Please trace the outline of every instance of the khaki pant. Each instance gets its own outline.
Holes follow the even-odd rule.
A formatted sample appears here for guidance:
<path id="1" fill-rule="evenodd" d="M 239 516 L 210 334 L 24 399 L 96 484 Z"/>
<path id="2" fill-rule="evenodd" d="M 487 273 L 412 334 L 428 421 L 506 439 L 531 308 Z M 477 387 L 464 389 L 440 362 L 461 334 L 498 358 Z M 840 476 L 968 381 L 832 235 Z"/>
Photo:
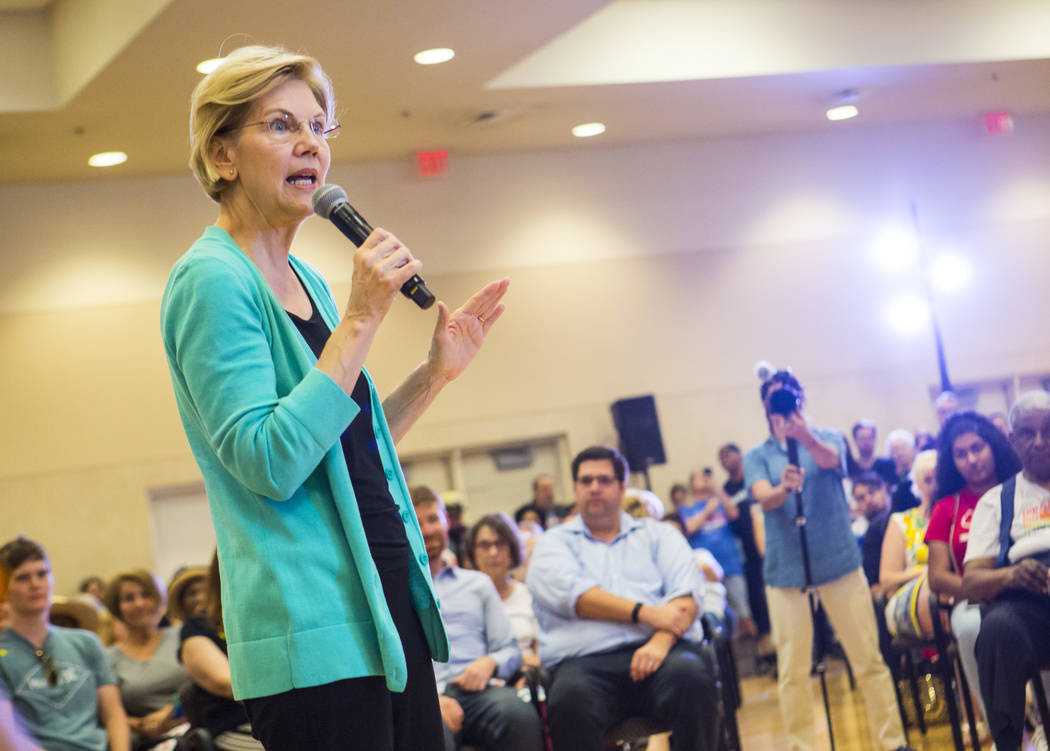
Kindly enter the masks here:
<path id="1" fill-rule="evenodd" d="M 862 694 L 875 748 L 891 750 L 907 744 L 901 725 L 891 676 L 878 648 L 878 636 L 869 588 L 862 571 L 858 569 L 817 588 L 823 606 L 850 663 Z M 766 587 L 774 643 L 777 651 L 779 705 L 792 751 L 810 751 L 814 746 L 814 715 L 810 679 L 812 656 L 813 627 L 807 597 L 799 588 Z"/>

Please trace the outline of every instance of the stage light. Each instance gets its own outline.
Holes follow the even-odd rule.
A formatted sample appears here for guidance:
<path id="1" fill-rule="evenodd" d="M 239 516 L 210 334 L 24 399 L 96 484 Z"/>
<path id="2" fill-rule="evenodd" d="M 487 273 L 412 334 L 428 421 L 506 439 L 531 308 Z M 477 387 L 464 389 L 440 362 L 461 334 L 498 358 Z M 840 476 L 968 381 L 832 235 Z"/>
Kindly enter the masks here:
<path id="1" fill-rule="evenodd" d="M 606 128 L 605 124 L 598 122 L 592 122 L 578 125 L 572 128 L 572 134 L 577 137 L 581 138 L 585 138 L 599 135 L 605 132 Z"/>
<path id="2" fill-rule="evenodd" d="M 118 165 L 127 161 L 128 157 L 126 153 L 117 151 L 118 152 L 104 152 L 96 154 L 90 157 L 88 161 L 89 165 L 95 167 L 106 167 Z"/>
<path id="3" fill-rule="evenodd" d="M 210 73 L 219 67 L 223 63 L 224 59 L 223 57 L 218 57 L 205 60 L 201 62 L 196 66 L 196 70 L 200 73 L 206 75 Z"/>
<path id="4" fill-rule="evenodd" d="M 428 65 L 439 64 L 451 60 L 455 55 L 454 51 L 449 48 L 435 48 L 417 52 L 414 57 L 415 62 L 421 65 Z"/>
<path id="5" fill-rule="evenodd" d="M 897 226 L 886 230 L 877 236 L 872 246 L 872 257 L 881 266 L 888 271 L 902 271 L 917 263 L 919 252 L 918 237 L 911 231 Z"/>
<path id="6" fill-rule="evenodd" d="M 930 322 L 930 308 L 928 303 L 920 297 L 915 295 L 906 294 L 893 299 L 887 308 L 887 318 L 893 329 L 899 333 L 907 335 L 913 334 L 921 330 Z"/>
<path id="7" fill-rule="evenodd" d="M 972 267 L 968 260 L 959 256 L 946 254 L 938 256 L 930 265 L 929 272 L 930 283 L 938 290 L 944 292 L 956 292 L 964 288 L 970 280 L 972 273 Z"/>
<path id="8" fill-rule="evenodd" d="M 836 95 L 828 107 L 825 114 L 828 120 L 833 121 L 839 121 L 849 119 L 856 117 L 859 113 L 856 103 L 858 99 L 858 94 L 856 90 L 844 90 Z"/>

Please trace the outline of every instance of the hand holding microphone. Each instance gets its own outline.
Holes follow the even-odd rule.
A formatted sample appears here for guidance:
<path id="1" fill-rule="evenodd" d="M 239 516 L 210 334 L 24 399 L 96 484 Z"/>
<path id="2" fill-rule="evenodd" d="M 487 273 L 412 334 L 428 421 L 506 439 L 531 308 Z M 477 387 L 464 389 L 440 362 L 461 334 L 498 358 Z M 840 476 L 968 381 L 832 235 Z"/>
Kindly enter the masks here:
<path id="1" fill-rule="evenodd" d="M 315 213 L 323 218 L 328 219 L 356 246 L 360 247 L 372 233 L 373 229 L 363 217 L 350 205 L 346 193 L 339 185 L 327 184 L 318 189 L 313 196 L 313 205 Z M 414 274 L 400 286 L 401 293 L 413 301 L 422 309 L 430 308 L 436 300 L 419 274 Z M 403 263 L 394 267 L 399 268 L 411 262 L 406 250 L 398 243 L 387 256 L 395 261 L 401 260 L 401 256 L 406 256 Z"/>

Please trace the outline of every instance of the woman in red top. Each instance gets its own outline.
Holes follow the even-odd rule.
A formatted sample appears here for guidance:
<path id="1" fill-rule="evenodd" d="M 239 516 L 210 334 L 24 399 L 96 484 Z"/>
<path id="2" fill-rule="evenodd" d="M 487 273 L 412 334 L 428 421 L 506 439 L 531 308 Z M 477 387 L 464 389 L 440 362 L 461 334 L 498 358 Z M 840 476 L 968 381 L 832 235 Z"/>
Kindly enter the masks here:
<path id="1" fill-rule="evenodd" d="M 955 603 L 951 613 L 951 627 L 959 646 L 959 652 L 967 682 L 974 687 L 979 686 L 974 646 L 980 627 L 980 609 L 963 599 L 962 584 L 963 563 L 974 509 L 983 494 L 1021 470 L 1020 462 L 1006 437 L 986 418 L 974 412 L 964 412 L 952 416 L 945 424 L 938 439 L 937 486 L 941 498 L 933 508 L 925 538 L 929 552 L 929 587 L 940 596 L 942 602 Z M 979 694 L 975 694 L 982 714 L 984 710 Z"/>

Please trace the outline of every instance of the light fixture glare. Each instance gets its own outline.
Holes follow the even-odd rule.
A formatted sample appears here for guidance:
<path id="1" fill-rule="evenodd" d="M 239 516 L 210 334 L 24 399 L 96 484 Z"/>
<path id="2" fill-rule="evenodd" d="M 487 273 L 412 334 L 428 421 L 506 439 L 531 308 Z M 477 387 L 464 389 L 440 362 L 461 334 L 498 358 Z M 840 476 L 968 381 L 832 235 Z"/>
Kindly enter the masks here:
<path id="1" fill-rule="evenodd" d="M 912 231 L 898 227 L 887 229 L 877 236 L 872 246 L 872 256 L 876 263 L 888 271 L 897 272 L 905 270 L 917 262 L 919 250 L 918 239 Z"/>
<path id="2" fill-rule="evenodd" d="M 930 319 L 930 308 L 926 301 L 915 295 L 903 295 L 892 300 L 887 310 L 887 316 L 890 326 L 898 333 L 904 335 L 912 335 L 922 330 L 928 323 Z"/>
<path id="3" fill-rule="evenodd" d="M 965 288 L 970 280 L 972 273 L 972 267 L 968 260 L 957 255 L 946 254 L 936 257 L 930 265 L 929 272 L 931 284 L 941 292 L 957 292 Z"/>
<path id="4" fill-rule="evenodd" d="M 124 152 L 115 151 L 113 152 L 106 152 L 98 153 L 90 157 L 88 161 L 89 165 L 95 167 L 106 167 L 118 165 L 127 161 L 128 157 Z"/>
<path id="5" fill-rule="evenodd" d="M 224 60 L 223 56 L 222 57 L 212 58 L 202 61 L 196 66 L 196 70 L 200 73 L 206 75 L 218 68 Z"/>
<path id="6" fill-rule="evenodd" d="M 856 117 L 859 113 L 857 106 L 850 104 L 829 107 L 826 111 L 826 116 L 829 121 L 838 121 L 850 119 Z"/>
<path id="7" fill-rule="evenodd" d="M 572 128 L 572 134 L 579 138 L 584 138 L 591 137 L 602 134 L 606 131 L 606 126 L 600 122 L 592 122 L 578 125 Z"/>
<path id="8" fill-rule="evenodd" d="M 434 48 L 421 51 L 414 55 L 415 62 L 421 65 L 432 65 L 446 62 L 452 59 L 455 55 L 454 50 L 447 48 Z"/>

